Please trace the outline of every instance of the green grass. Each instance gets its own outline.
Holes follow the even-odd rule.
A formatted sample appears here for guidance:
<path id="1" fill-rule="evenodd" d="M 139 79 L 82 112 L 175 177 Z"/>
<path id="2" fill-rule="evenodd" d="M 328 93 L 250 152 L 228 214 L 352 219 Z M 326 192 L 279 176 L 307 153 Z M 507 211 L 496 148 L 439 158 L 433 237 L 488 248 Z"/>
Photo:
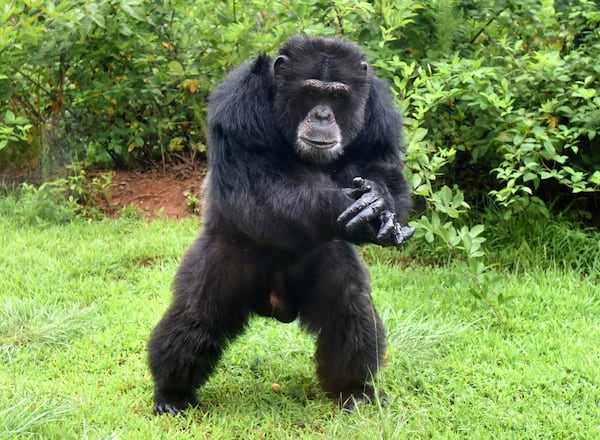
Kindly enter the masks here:
<path id="1" fill-rule="evenodd" d="M 387 363 L 376 383 L 389 395 L 388 407 L 365 406 L 352 416 L 345 415 L 319 390 L 312 363 L 313 341 L 294 324 L 286 325 L 260 318 L 253 320 L 245 334 L 229 347 L 216 373 L 198 395 L 205 406 L 182 418 L 151 416 L 152 381 L 146 365 L 146 339 L 170 301 L 169 287 L 181 255 L 198 232 L 197 221 L 158 221 L 148 224 L 134 219 L 87 223 L 82 221 L 58 225 L 18 224 L 13 216 L 0 217 L 0 438 L 173 439 L 180 438 L 243 439 L 261 438 L 284 439 L 345 438 L 349 439 L 444 438 L 490 439 L 600 438 L 600 290 L 593 276 L 585 276 L 579 268 L 557 263 L 531 251 L 527 268 L 501 269 L 501 281 L 494 288 L 514 297 L 501 321 L 469 295 L 470 282 L 460 262 L 451 267 L 393 266 L 372 249 L 364 251 L 370 265 L 374 299 L 388 329 Z M 510 249 L 504 249 L 499 257 L 509 262 Z M 274 382 L 282 387 L 277 393 L 271 389 Z"/>

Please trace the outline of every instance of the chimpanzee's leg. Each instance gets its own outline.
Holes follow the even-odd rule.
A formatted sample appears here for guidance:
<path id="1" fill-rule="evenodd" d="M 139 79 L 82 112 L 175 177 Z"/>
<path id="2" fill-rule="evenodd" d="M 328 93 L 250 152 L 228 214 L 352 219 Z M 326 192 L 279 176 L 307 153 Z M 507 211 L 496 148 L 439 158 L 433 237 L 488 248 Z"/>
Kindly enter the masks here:
<path id="1" fill-rule="evenodd" d="M 208 378 L 217 364 L 226 343 L 242 331 L 247 321 L 253 299 L 259 290 L 268 288 L 263 286 L 264 268 L 256 249 L 241 245 L 231 238 L 206 234 L 200 237 L 187 252 L 178 270 L 174 284 L 174 301 L 153 332 L 148 345 L 149 353 L 149 365 L 155 381 L 154 410 L 156 414 L 170 413 L 175 415 L 187 407 L 198 404 L 194 393 Z"/>
<path id="2" fill-rule="evenodd" d="M 305 292 L 300 308 L 300 317 L 302 325 L 310 331 L 317 334 L 317 348 L 316 352 L 317 372 L 324 389 L 342 402 L 347 409 L 351 410 L 354 404 L 353 400 L 362 401 L 372 401 L 374 397 L 374 389 L 369 383 L 382 363 L 385 352 L 385 331 L 382 323 L 372 304 L 370 293 L 370 283 L 367 270 L 351 245 L 345 242 L 333 241 L 321 247 L 304 260 L 301 268 L 296 267 L 291 273 L 302 274 L 294 280 L 294 284 Z"/>

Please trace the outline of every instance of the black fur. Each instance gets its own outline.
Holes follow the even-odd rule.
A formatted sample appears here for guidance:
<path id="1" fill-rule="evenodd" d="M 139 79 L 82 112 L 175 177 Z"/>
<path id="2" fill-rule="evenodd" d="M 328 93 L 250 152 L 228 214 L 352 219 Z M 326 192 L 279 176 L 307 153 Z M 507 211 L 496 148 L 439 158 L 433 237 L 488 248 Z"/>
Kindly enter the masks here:
<path id="1" fill-rule="evenodd" d="M 349 191 L 356 176 L 364 177 L 386 210 L 404 217 L 411 206 L 408 188 L 402 173 L 400 119 L 387 86 L 370 72 L 360 71 L 366 57 L 357 46 L 341 40 L 298 37 L 285 44 L 280 52 L 288 64 L 285 73 L 274 73 L 274 60 L 264 55 L 236 69 L 211 95 L 209 106 L 209 173 L 205 182 L 204 229 L 184 257 L 175 279 L 173 303 L 153 332 L 149 344 L 149 363 L 155 382 L 155 413 L 177 413 L 196 402 L 195 392 L 212 373 L 226 344 L 242 332 L 251 313 L 273 316 L 286 323 L 299 316 L 303 328 L 317 335 L 316 370 L 323 388 L 337 398 L 373 398 L 373 388 L 368 384 L 381 364 L 385 350 L 384 328 L 372 305 L 368 272 L 350 243 L 376 242 L 377 217 L 369 218 L 362 231 L 350 232 L 337 222 L 338 216 L 358 199 Z M 302 102 L 302 96 L 291 98 L 294 81 L 307 79 L 344 82 L 352 89 L 351 105 L 335 116 L 345 141 L 342 155 L 327 163 L 311 162 L 294 151 L 295 131 L 302 116 L 288 102 Z"/>

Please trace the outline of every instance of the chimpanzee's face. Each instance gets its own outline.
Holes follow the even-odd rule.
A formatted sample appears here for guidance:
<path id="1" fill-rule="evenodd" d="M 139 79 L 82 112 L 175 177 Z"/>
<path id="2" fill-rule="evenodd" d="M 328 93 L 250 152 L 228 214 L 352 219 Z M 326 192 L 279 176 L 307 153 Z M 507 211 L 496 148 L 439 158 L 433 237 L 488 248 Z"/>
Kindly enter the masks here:
<path id="1" fill-rule="evenodd" d="M 302 39 L 296 45 L 292 44 L 284 48 L 279 56 L 273 61 L 273 73 L 276 86 L 275 110 L 280 126 L 293 143 L 296 153 L 304 159 L 317 164 L 328 164 L 343 154 L 344 148 L 354 140 L 364 126 L 365 109 L 369 91 L 369 70 L 361 51 L 351 44 L 341 50 L 338 43 L 334 52 L 326 43 L 336 40 L 320 40 L 318 47 L 304 47 Z"/>

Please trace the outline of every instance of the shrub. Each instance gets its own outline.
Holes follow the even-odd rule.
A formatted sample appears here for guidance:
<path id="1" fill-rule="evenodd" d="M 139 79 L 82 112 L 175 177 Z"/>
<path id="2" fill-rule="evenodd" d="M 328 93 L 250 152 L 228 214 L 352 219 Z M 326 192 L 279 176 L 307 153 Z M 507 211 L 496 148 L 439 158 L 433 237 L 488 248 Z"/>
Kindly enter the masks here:
<path id="1" fill-rule="evenodd" d="M 324 35 L 342 35 L 361 44 L 368 52 L 378 73 L 392 84 L 405 117 L 408 177 L 419 200 L 420 218 L 414 222 L 418 233 L 443 257 L 482 258 L 483 229 L 468 216 L 472 207 L 482 208 L 491 193 L 505 218 L 519 213 L 548 215 L 550 205 L 561 209 L 578 203 L 571 213 L 579 219 L 593 219 L 590 212 L 597 203 L 600 183 L 600 155 L 597 132 L 600 122 L 600 68 L 596 60 L 600 47 L 600 10 L 594 1 L 556 2 L 529 0 L 482 1 L 342 0 L 331 2 L 305 1 L 298 2 L 257 0 L 224 2 L 138 1 L 33 0 L 9 3 L 0 12 L 0 49 L 4 57 L 0 69 L 0 103 L 8 109 L 0 126 L 0 153 L 25 148 L 24 141 L 33 135 L 43 143 L 38 160 L 42 168 L 54 161 L 78 160 L 122 166 L 192 157 L 205 151 L 205 100 L 210 90 L 231 68 L 261 52 L 271 53 L 282 41 L 299 32 Z"/>

